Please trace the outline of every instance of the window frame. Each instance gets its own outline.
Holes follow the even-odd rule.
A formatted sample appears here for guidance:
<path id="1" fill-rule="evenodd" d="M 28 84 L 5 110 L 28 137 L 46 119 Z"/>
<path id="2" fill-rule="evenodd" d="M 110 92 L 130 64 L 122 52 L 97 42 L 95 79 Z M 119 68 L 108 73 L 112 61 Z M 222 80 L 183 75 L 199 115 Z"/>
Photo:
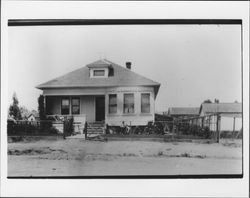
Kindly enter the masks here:
<path id="1" fill-rule="evenodd" d="M 61 115 L 70 115 L 70 98 L 66 97 L 65 98 L 61 98 Z M 67 107 L 68 105 L 68 114 L 63 113 L 63 106 L 66 106 L 64 105 L 63 104 L 63 100 L 68 100 L 69 105 L 68 103 Z"/>
<path id="2" fill-rule="evenodd" d="M 111 114 L 117 114 L 118 110 L 117 112 L 118 108 L 117 95 L 118 94 L 108 94 L 108 113 Z M 115 96 L 116 98 L 116 103 L 114 104 L 110 104 L 110 96 Z M 115 106 L 116 107 L 116 111 L 115 112 L 111 112 L 110 109 L 110 107 L 114 107 Z"/>
<path id="3" fill-rule="evenodd" d="M 71 100 L 71 114 L 74 115 L 80 115 L 80 110 L 81 112 L 80 107 L 80 97 L 72 97 Z M 79 107 L 79 113 L 73 113 L 73 107 L 75 106 Z M 79 100 L 79 105 L 75 105 L 73 104 L 73 100 L 75 100 L 75 99 Z"/>
<path id="4" fill-rule="evenodd" d="M 105 69 L 93 69 L 93 77 L 105 77 Z M 103 71 L 103 75 L 95 75 L 96 70 L 97 71 Z"/>
<path id="5" fill-rule="evenodd" d="M 141 106 L 140 104 L 141 108 L 141 112 L 143 114 L 150 114 L 151 112 L 151 99 L 150 98 L 151 94 L 147 92 L 148 93 L 143 93 L 139 94 L 141 95 Z M 144 112 L 142 111 L 143 109 L 143 105 L 146 105 L 144 104 L 143 104 L 142 100 L 143 96 L 142 98 L 143 95 L 149 95 L 149 103 L 146 104 L 149 105 L 149 112 Z"/>
<path id="6" fill-rule="evenodd" d="M 135 114 L 135 93 L 124 93 L 123 96 L 123 114 Z M 133 104 L 133 112 L 125 112 L 125 95 L 133 95 L 133 103 L 127 103 L 129 104 Z"/>

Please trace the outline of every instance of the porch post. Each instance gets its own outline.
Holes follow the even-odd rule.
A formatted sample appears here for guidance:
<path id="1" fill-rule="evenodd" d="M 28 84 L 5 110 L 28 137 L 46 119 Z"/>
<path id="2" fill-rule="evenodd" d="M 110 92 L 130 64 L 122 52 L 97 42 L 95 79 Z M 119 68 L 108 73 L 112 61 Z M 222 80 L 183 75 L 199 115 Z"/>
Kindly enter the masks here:
<path id="1" fill-rule="evenodd" d="M 46 105 L 46 95 L 44 95 L 44 112 L 45 116 L 47 115 L 46 108 L 47 110 Z"/>
<path id="2" fill-rule="evenodd" d="M 72 96 L 70 96 L 69 99 L 69 115 L 72 116 L 72 105 L 71 104 L 72 100 Z"/>

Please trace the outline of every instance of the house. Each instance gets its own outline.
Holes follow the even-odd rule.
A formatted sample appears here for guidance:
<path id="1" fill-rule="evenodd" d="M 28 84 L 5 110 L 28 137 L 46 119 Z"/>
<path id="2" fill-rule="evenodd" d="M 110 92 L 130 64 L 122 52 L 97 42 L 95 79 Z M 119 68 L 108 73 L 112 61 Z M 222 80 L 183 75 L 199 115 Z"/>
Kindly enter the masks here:
<path id="1" fill-rule="evenodd" d="M 131 70 L 131 62 L 127 62 L 125 67 L 123 67 L 106 59 L 102 59 L 91 63 L 86 65 L 86 66 L 37 86 L 37 88 L 42 90 L 45 98 L 45 107 L 46 115 L 52 115 L 73 116 L 75 121 L 76 120 L 83 122 L 87 121 L 88 123 L 101 122 L 113 126 L 121 126 L 122 122 L 123 122 L 129 125 L 145 125 L 150 121 L 154 121 L 155 105 L 155 101 L 160 85 L 160 84 L 136 73 Z"/>
<path id="2" fill-rule="evenodd" d="M 171 107 L 173 108 L 169 108 L 168 112 L 164 113 L 167 114 L 169 116 L 174 117 L 172 118 L 185 119 L 199 116 L 199 107 Z"/>
<path id="3" fill-rule="evenodd" d="M 210 129 L 215 131 L 216 127 L 217 115 L 220 115 L 221 119 L 220 124 L 220 130 L 225 131 L 239 131 L 242 127 L 242 103 L 202 103 L 200 107 L 199 114 L 201 117 L 205 116 L 203 120 L 203 124 L 206 123 L 210 123 Z M 210 117 L 207 115 L 211 115 Z"/>
<path id="4" fill-rule="evenodd" d="M 29 116 L 27 118 L 28 121 L 35 121 L 39 120 L 39 116 L 35 113 L 33 113 L 29 114 Z"/>
<path id="5" fill-rule="evenodd" d="M 32 114 L 30 114 L 27 118 L 28 121 L 35 121 L 36 119 L 34 115 Z"/>

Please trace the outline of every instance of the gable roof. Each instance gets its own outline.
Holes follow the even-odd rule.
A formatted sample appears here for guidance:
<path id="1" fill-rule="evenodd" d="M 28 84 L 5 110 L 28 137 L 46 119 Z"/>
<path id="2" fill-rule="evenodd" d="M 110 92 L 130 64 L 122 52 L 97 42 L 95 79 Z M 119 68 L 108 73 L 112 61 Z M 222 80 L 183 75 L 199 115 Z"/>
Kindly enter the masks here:
<path id="1" fill-rule="evenodd" d="M 160 86 L 160 83 L 154 81 L 138 74 L 126 68 L 112 62 L 106 59 L 102 59 L 104 60 L 99 60 L 92 63 L 86 66 L 76 70 L 54 79 L 39 85 L 35 88 L 41 89 L 56 88 L 74 88 L 95 87 L 106 87 L 129 86 L 154 86 L 156 95 Z M 108 65 L 114 69 L 114 75 L 107 78 L 90 78 L 89 71 L 89 67 L 104 67 Z"/>
<path id="2" fill-rule="evenodd" d="M 200 114 L 202 110 L 204 114 L 215 113 L 242 113 L 242 103 L 202 103 L 200 109 Z"/>
<path id="3" fill-rule="evenodd" d="M 198 115 L 199 113 L 199 107 L 171 107 L 173 108 L 169 108 L 168 114 L 171 115 Z"/>
<path id="4" fill-rule="evenodd" d="M 32 116 L 36 117 L 35 118 L 39 117 L 38 113 L 35 113 L 33 112 L 29 114 L 27 118 L 31 117 Z"/>

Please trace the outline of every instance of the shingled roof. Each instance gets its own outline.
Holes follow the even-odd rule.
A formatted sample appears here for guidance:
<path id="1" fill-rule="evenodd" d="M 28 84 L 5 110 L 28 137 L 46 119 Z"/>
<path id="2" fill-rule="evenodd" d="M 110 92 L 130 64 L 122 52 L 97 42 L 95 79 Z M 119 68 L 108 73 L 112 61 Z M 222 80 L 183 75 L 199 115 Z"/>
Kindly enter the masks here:
<path id="1" fill-rule="evenodd" d="M 62 76 L 49 81 L 39 85 L 35 88 L 41 89 L 56 88 L 74 88 L 97 87 L 107 87 L 128 86 L 153 86 L 155 89 L 156 96 L 160 87 L 160 83 L 154 81 L 140 75 L 126 68 L 112 62 L 106 59 L 102 59 L 94 62 L 74 71 L 73 71 Z M 114 71 L 114 75 L 107 78 L 90 78 L 89 71 L 89 67 L 99 67 L 101 66 L 107 66 L 112 67 Z"/>
<path id="2" fill-rule="evenodd" d="M 215 113 L 242 113 L 242 103 L 202 103 L 200 109 L 200 113 L 202 110 L 204 114 Z"/>
<path id="3" fill-rule="evenodd" d="M 197 107 L 171 107 L 173 108 L 169 108 L 168 114 L 171 115 L 198 115 L 199 113 L 199 108 Z"/>

